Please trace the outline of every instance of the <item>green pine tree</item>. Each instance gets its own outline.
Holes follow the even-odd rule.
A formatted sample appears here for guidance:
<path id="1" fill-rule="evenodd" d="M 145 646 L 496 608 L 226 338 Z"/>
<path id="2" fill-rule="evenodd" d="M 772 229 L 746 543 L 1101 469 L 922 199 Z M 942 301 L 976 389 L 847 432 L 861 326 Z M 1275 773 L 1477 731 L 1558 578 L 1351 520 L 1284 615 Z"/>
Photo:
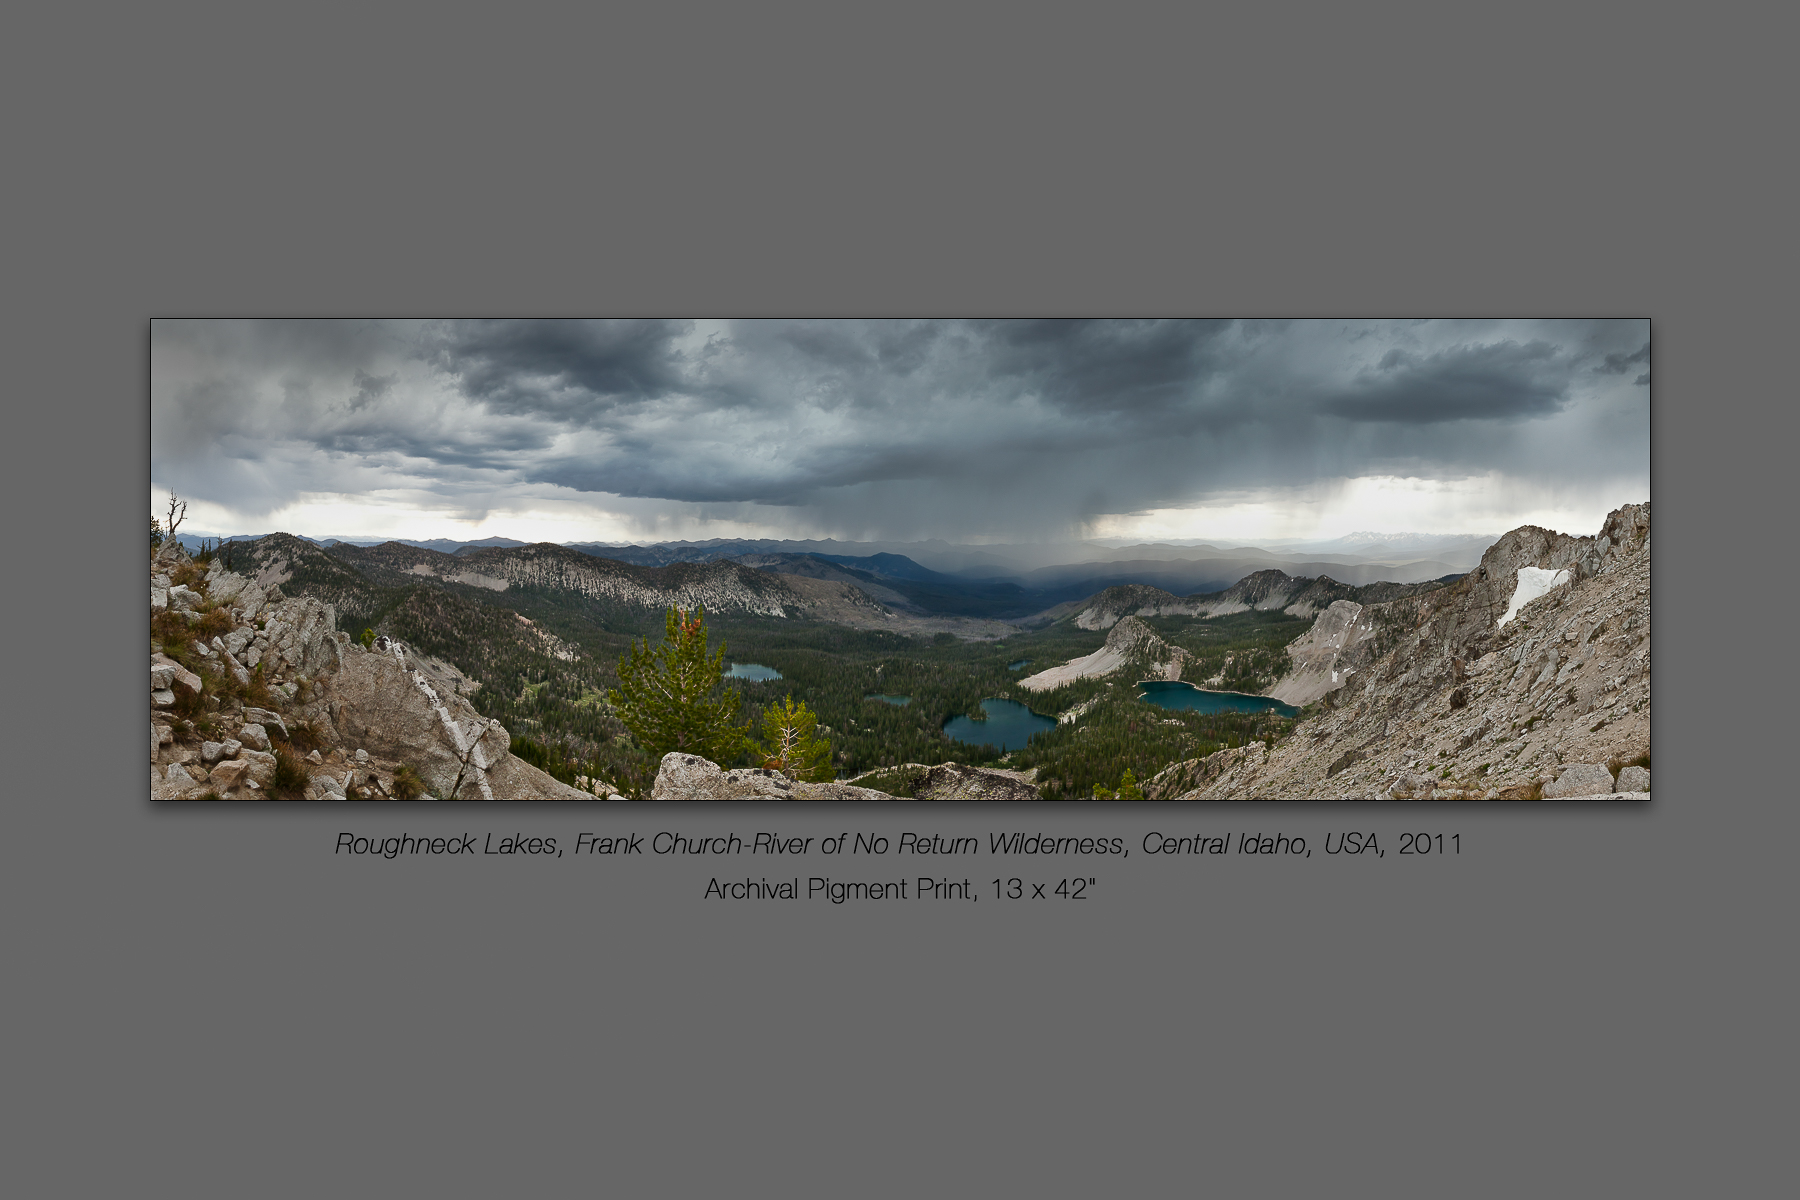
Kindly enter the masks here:
<path id="1" fill-rule="evenodd" d="M 746 746 L 745 730 L 735 723 L 740 703 L 736 689 L 720 688 L 725 650 L 723 642 L 716 653 L 708 656 L 703 611 L 697 609 L 692 618 L 673 605 L 667 612 L 665 641 L 653 648 L 646 639 L 618 663 L 619 689 L 609 692 L 608 699 L 640 747 L 657 757 L 676 751 L 703 756 L 719 764 L 730 763 Z"/>
<path id="2" fill-rule="evenodd" d="M 836 776 L 831 760 L 832 749 L 828 740 L 817 736 L 817 717 L 803 701 L 797 705 L 790 693 L 782 706 L 770 705 L 765 708 L 762 722 L 763 744 L 757 748 L 762 756 L 764 767 L 781 772 L 791 779 L 819 782 L 828 781 Z"/>
<path id="3" fill-rule="evenodd" d="M 1122 776 L 1117 791 L 1101 786 L 1096 786 L 1094 790 L 1094 799 L 1101 800 L 1140 801 L 1144 799 L 1144 795 L 1137 781 L 1133 770 L 1128 767 Z"/>

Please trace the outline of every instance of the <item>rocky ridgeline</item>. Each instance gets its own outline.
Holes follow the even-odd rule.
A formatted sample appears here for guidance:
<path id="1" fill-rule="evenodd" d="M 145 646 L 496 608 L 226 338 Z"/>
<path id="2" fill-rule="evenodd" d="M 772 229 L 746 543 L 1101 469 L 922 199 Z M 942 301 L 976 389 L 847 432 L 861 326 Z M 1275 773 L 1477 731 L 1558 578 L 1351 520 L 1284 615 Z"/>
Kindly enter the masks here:
<path id="1" fill-rule="evenodd" d="M 1597 536 L 1579 538 L 1533 527 L 1513 530 L 1490 547 L 1476 571 L 1445 587 L 1417 596 L 1325 613 L 1333 622 L 1294 643 L 1295 675 L 1336 675 L 1318 697 L 1319 709 L 1271 752 L 1261 743 L 1170 766 L 1144 787 L 1148 798 L 1251 799 L 1555 798 L 1647 795 L 1650 740 L 1650 506 L 1644 503 L 1615 510 Z M 1563 573 L 1559 582 L 1501 626 L 1524 568 Z"/>
<path id="2" fill-rule="evenodd" d="M 427 795 L 473 799 L 593 799 L 512 756 L 508 731 L 480 717 L 462 694 L 470 685 L 454 668 L 383 640 L 368 650 L 337 629 L 333 606 L 314 597 L 285 597 L 279 585 L 229 572 L 217 558 L 202 569 L 171 541 L 151 563 L 152 634 L 165 640 L 151 655 L 151 791 L 154 799 L 231 798 L 377 799 L 406 796 L 414 779 Z"/>
<path id="3" fill-rule="evenodd" d="M 369 589 L 422 583 L 457 584 L 503 593 L 520 586 L 578 595 L 608 603 L 661 611 L 673 605 L 692 611 L 822 619 L 882 628 L 897 616 L 860 588 L 842 581 L 776 573 L 729 561 L 685 562 L 649 567 L 600 558 L 552 543 L 474 550 L 454 555 L 395 542 L 368 547 L 337 545 L 328 550 L 282 532 L 233 548 L 253 561 L 259 582 L 293 583 L 292 589 L 338 604 L 339 612 L 351 612 L 368 603 Z"/>
<path id="4" fill-rule="evenodd" d="M 675 752 L 664 756 L 651 792 L 653 800 L 713 801 L 768 800 L 857 801 L 891 801 L 897 799 L 1010 801 L 1039 799 L 1032 774 L 947 763 L 930 766 L 910 763 L 873 772 L 858 778 L 879 779 L 890 791 L 857 786 L 854 782 L 810 782 L 790 780 L 777 771 L 760 768 L 724 769 L 702 757 Z"/>
<path id="5" fill-rule="evenodd" d="M 725 561 L 644 569 L 599 559 L 557 546 L 534 545 L 469 553 L 461 570 L 512 585 L 526 585 L 576 593 L 593 598 L 653 609 L 672 605 L 691 611 L 699 607 L 710 613 L 740 612 L 784 618 L 807 606 L 804 599 L 772 576 Z"/>
<path id="6" fill-rule="evenodd" d="M 1108 629 L 1127 616 L 1189 616 L 1206 619 L 1250 611 L 1281 611 L 1291 616 L 1310 617 L 1341 600 L 1354 600 L 1364 604 L 1379 603 L 1440 588 L 1438 581 L 1411 584 L 1379 583 L 1357 586 L 1340 583 L 1326 575 L 1312 578 L 1290 576 L 1280 570 L 1270 569 L 1253 573 L 1221 592 L 1179 596 L 1149 585 L 1116 585 L 1091 597 L 1073 621 L 1080 628 L 1090 630 Z"/>
<path id="7" fill-rule="evenodd" d="M 1113 623 L 1103 646 L 1093 653 L 1021 679 L 1018 685 L 1028 691 L 1043 691 L 1062 686 L 1081 678 L 1103 676 L 1132 665 L 1139 679 L 1178 680 L 1190 657 L 1185 650 L 1169 645 L 1144 622 L 1133 615 Z"/>
<path id="8" fill-rule="evenodd" d="M 1112 586 L 1092 596 L 1075 616 L 1074 623 L 1078 628 L 1093 631 L 1110 629 L 1125 617 L 1184 616 L 1211 615 L 1203 612 L 1204 603 L 1189 597 L 1181 597 L 1153 585 L 1125 584 Z"/>

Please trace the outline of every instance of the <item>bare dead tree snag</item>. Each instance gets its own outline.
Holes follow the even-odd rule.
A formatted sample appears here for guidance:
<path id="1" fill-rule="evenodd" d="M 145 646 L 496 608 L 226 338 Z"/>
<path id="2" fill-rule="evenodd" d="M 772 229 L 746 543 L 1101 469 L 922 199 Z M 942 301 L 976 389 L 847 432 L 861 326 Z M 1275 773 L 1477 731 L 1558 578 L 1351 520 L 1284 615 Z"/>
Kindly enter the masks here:
<path id="1" fill-rule="evenodd" d="M 168 514 L 164 530 L 165 537 L 170 540 L 174 539 L 176 529 L 185 515 L 187 508 L 187 502 L 180 500 L 172 488 L 169 493 Z"/>

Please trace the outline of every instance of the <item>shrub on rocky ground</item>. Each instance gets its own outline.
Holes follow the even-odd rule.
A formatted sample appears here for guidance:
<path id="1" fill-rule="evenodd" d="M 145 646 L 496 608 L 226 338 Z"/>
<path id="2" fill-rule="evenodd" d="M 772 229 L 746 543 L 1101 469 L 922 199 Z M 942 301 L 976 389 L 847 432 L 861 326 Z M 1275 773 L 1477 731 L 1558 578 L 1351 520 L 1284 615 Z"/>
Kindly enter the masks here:
<path id="1" fill-rule="evenodd" d="M 404 764 L 396 770 L 393 780 L 392 793 L 398 800 L 416 800 L 425 793 L 425 784 L 411 764 Z"/>
<path id="2" fill-rule="evenodd" d="M 285 748 L 277 747 L 274 751 L 275 763 L 274 774 L 268 788 L 272 797 L 284 799 L 300 799 L 310 779 L 310 771 L 302 759 Z"/>
<path id="3" fill-rule="evenodd" d="M 327 738 L 314 720 L 308 719 L 302 721 L 291 723 L 287 735 L 288 742 L 296 751 L 303 754 L 310 751 L 323 748 L 327 742 Z"/>
<path id="4" fill-rule="evenodd" d="M 162 645 L 165 654 L 186 666 L 190 665 L 188 661 L 192 656 L 191 645 L 193 638 L 193 628 L 179 611 L 165 610 L 151 614 L 151 641 Z"/>
<path id="5" fill-rule="evenodd" d="M 260 663 L 250 674 L 250 682 L 243 690 L 241 699 L 248 705 L 254 707 L 271 708 L 274 703 L 273 695 L 266 680 L 262 665 Z"/>
<path id="6" fill-rule="evenodd" d="M 220 606 L 206 611 L 198 622 L 191 626 L 192 636 L 204 642 L 209 642 L 215 637 L 222 637 L 231 632 L 237 626 L 228 608 Z"/>

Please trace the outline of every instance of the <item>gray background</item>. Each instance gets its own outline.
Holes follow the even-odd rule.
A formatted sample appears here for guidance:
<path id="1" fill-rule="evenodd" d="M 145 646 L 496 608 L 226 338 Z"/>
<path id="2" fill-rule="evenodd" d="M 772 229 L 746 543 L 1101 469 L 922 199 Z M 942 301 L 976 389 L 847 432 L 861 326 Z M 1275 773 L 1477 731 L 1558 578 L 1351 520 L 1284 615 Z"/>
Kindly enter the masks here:
<path id="1" fill-rule="evenodd" d="M 1787 512 L 1792 323 L 1788 72 L 1772 58 L 1785 30 L 1740 20 L 1679 24 L 1626 9 L 1419 15 L 1406 23 L 1286 10 L 1256 22 L 1150 9 L 758 14 L 422 16 L 24 19 L 9 42 L 6 345 L 13 534 L 5 856 L 5 1174 L 26 1195 L 777 1194 L 1692 1195 L 1766 1190 L 1791 1073 L 1792 811 L 1780 604 L 1768 519 Z M 1655 801 L 1650 807 L 725 810 L 152 809 L 141 759 L 147 321 L 152 315 L 1587 314 L 1653 317 L 1660 652 Z M 708 862 L 348 861 L 330 854 L 336 833 L 672 830 L 1100 832 L 1136 842 L 1148 830 L 1379 831 L 1386 859 L 977 861 L 956 874 L 1099 878 L 1089 902 L 868 905 L 704 903 Z M 1461 832 L 1459 859 L 1400 860 L 1400 830 Z M 813 857 L 791 871 L 880 879 L 917 865 Z"/>

